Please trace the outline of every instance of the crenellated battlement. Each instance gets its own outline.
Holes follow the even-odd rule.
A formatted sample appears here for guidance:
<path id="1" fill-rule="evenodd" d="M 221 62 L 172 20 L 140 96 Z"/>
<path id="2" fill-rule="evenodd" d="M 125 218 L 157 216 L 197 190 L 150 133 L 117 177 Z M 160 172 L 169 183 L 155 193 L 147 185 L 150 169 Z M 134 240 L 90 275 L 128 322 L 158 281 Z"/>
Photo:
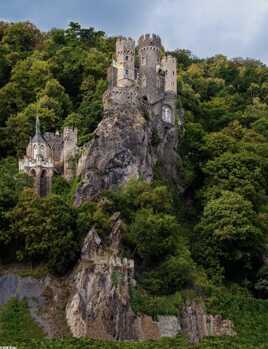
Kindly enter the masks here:
<path id="1" fill-rule="evenodd" d="M 154 48 L 160 49 L 162 46 L 161 42 L 161 38 L 157 35 L 155 34 L 149 35 L 151 34 L 146 34 L 144 35 L 143 35 L 139 38 L 138 43 L 139 49 L 147 48 L 152 47 L 156 47 Z"/>
<path id="2" fill-rule="evenodd" d="M 133 38 L 128 38 L 121 36 L 117 38 L 116 45 L 116 51 L 117 55 L 119 55 L 127 52 L 134 55 L 135 51 L 135 40 L 131 39 Z"/>
<path id="3" fill-rule="evenodd" d="M 177 63 L 176 58 L 170 55 L 165 55 L 162 59 L 161 61 L 163 65 L 175 65 L 175 67 Z"/>

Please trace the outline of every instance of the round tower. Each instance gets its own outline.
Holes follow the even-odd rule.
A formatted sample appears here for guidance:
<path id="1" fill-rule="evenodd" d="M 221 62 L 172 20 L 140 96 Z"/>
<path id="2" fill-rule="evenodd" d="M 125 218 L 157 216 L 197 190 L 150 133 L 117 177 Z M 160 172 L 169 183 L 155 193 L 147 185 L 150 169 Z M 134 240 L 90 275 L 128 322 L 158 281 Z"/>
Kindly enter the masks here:
<path id="1" fill-rule="evenodd" d="M 117 78 L 117 87 L 123 87 L 132 85 L 135 79 L 135 42 L 132 38 L 118 37 L 116 43 L 116 56 Z"/>
<path id="2" fill-rule="evenodd" d="M 160 36 L 153 34 L 145 34 L 140 37 L 138 42 L 139 58 L 139 74 L 139 81 L 141 88 L 142 93 L 144 97 L 147 97 L 149 103 L 153 103 L 158 100 L 161 92 L 161 86 L 160 63 L 160 50 L 162 46 Z"/>

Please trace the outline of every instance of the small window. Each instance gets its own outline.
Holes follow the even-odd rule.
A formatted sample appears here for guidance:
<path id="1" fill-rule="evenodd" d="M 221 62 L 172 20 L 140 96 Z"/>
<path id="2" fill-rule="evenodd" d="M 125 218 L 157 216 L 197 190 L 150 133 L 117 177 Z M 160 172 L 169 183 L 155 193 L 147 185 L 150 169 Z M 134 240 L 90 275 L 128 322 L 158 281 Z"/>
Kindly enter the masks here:
<path id="1" fill-rule="evenodd" d="M 146 88 L 147 83 L 146 78 L 144 75 L 142 78 L 142 87 L 145 88 Z"/>
<path id="2" fill-rule="evenodd" d="M 127 54 L 125 57 L 126 62 L 127 60 L 128 62 L 129 57 Z"/>
<path id="3" fill-rule="evenodd" d="M 126 77 L 128 77 L 128 73 L 129 73 L 128 69 L 126 69 L 125 72 Z"/>
<path id="4" fill-rule="evenodd" d="M 141 58 L 141 64 L 144 65 L 146 64 L 146 58 L 147 57 L 143 56 Z"/>

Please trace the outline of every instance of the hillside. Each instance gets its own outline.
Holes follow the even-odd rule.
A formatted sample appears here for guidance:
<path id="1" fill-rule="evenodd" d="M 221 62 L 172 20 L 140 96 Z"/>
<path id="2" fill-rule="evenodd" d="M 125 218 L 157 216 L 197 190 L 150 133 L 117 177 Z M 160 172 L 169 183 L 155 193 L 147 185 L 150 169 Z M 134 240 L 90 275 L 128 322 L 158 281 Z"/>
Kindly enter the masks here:
<path id="1" fill-rule="evenodd" d="M 108 111 L 112 116 L 115 111 L 103 106 L 102 97 L 107 88 L 106 71 L 114 57 L 116 39 L 92 28 L 84 28 L 72 22 L 66 30 L 56 29 L 44 33 L 30 23 L 0 23 L 0 251 L 1 275 L 5 275 L 12 265 L 29 269 L 28 275 L 36 277 L 33 271 L 39 268 L 44 278 L 48 273 L 55 279 L 68 281 L 71 274 L 80 275 L 81 250 L 93 226 L 102 243 L 99 255 L 103 258 L 104 251 L 121 260 L 135 261 L 135 286 L 130 291 L 130 299 L 121 297 L 125 286 L 128 292 L 129 283 L 122 280 L 125 268 L 116 273 L 112 267 L 107 279 L 113 292 L 116 309 L 126 309 L 136 315 L 144 314 L 156 320 L 158 316 L 178 316 L 185 310 L 185 305 L 195 301 L 203 303 L 208 314 L 219 314 L 233 322 L 237 336 L 203 340 L 197 347 L 204 348 L 265 348 L 267 341 L 268 291 L 267 241 L 268 225 L 268 68 L 259 61 L 239 58 L 229 59 L 221 55 L 201 60 L 186 49 L 179 49 L 168 53 L 177 59 L 177 110 L 184 123 L 178 130 L 178 143 L 173 133 L 151 120 L 147 112 L 125 106 L 118 112 L 116 122 L 112 123 L 104 115 Z M 29 139 L 34 133 L 37 111 L 40 119 L 42 132 L 62 132 L 64 127 L 76 127 L 78 131 L 78 145 L 83 149 L 89 148 L 94 151 L 87 156 L 87 171 L 68 182 L 59 175 L 54 176 L 51 195 L 40 197 L 34 192 L 31 178 L 18 172 L 18 159 L 23 156 Z M 7 345 L 6 340 L 18 341 L 18 348 L 34 348 L 42 342 L 43 348 L 101 348 L 158 348 L 192 347 L 184 337 L 147 343 L 116 343 L 69 339 L 65 341 L 43 339 L 42 329 L 27 326 L 29 315 L 26 303 L 12 301 L 0 309 L 0 344 Z M 97 157 L 105 159 L 114 154 L 106 135 L 120 144 L 138 144 L 136 151 L 139 155 L 134 163 L 140 178 L 118 187 L 104 186 L 97 197 L 92 196 L 101 181 L 91 182 L 93 188 L 87 189 L 91 173 L 88 169 Z M 115 249 L 112 232 L 120 211 L 120 239 Z M 130 168 L 123 169 L 124 160 L 115 165 L 114 177 Z M 83 200 L 76 200 L 79 192 L 86 193 Z M 36 337 L 37 342 L 27 343 L 27 337 Z M 162 140 L 161 152 L 155 151 Z M 96 283 L 101 283 L 102 278 L 96 277 Z M 106 171 L 105 184 L 110 179 Z M 22 321 L 15 324 L 16 316 Z M 24 332 L 29 334 L 25 337 L 20 335 Z M 146 144 L 145 151 L 140 145 Z M 119 288 L 114 293 L 114 285 Z"/>

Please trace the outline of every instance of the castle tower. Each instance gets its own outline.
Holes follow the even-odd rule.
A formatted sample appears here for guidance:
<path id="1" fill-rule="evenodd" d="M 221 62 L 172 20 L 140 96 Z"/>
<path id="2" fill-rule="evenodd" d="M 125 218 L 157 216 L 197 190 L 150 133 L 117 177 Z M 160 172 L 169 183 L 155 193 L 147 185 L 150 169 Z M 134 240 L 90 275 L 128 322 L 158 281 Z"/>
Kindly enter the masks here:
<path id="1" fill-rule="evenodd" d="M 165 87 L 164 85 L 165 96 L 162 107 L 162 120 L 168 123 L 175 124 L 176 114 L 176 109 L 177 87 L 177 66 L 176 59 L 170 55 L 166 55 L 168 56 L 163 57 L 161 63 L 161 69 L 165 75 Z"/>
<path id="2" fill-rule="evenodd" d="M 161 63 L 162 70 L 164 71 L 165 75 L 165 92 L 168 93 L 172 93 L 177 96 L 177 67 L 176 58 L 171 56 L 172 55 L 168 55 L 164 57 L 163 56 Z"/>
<path id="3" fill-rule="evenodd" d="M 160 37 L 154 34 L 151 37 L 149 33 L 141 36 L 138 41 L 139 57 L 139 81 L 142 93 L 144 97 L 146 97 L 151 104 L 155 103 L 159 98 L 161 94 L 161 86 L 162 88 L 160 69 L 160 50 L 162 46 Z"/>
<path id="4" fill-rule="evenodd" d="M 117 79 L 117 87 L 123 87 L 132 85 L 135 79 L 135 42 L 132 38 L 119 37 L 116 42 L 116 57 Z"/>
<path id="5" fill-rule="evenodd" d="M 64 127 L 63 137 L 64 145 L 63 151 L 64 169 L 64 176 L 68 182 L 69 181 L 72 180 L 76 173 L 76 160 L 75 160 L 77 148 L 77 138 L 78 132 L 77 128 Z"/>

